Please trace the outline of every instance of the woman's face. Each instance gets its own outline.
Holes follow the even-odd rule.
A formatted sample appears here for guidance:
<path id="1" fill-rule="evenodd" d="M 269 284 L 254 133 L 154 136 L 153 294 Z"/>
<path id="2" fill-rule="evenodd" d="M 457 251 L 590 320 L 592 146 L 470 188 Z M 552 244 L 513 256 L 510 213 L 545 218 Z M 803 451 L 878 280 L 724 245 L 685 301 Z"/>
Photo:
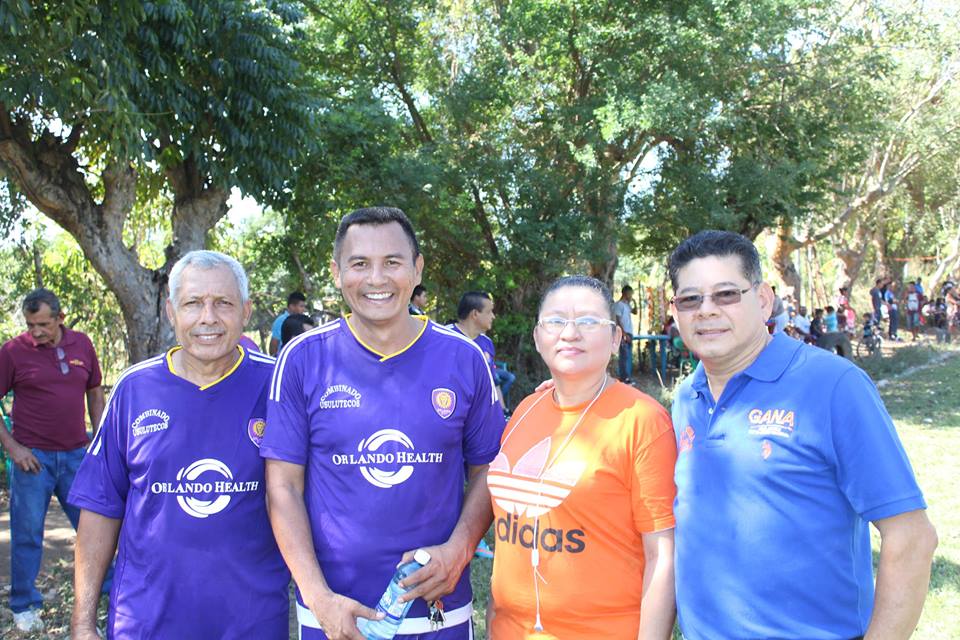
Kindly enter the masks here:
<path id="1" fill-rule="evenodd" d="M 596 376 L 605 371 L 613 354 L 617 352 L 621 337 L 621 330 L 617 327 L 604 323 L 589 330 L 578 327 L 572 322 L 567 323 L 559 334 L 551 334 L 538 322 L 534 330 L 534 339 L 537 349 L 554 378 L 571 378 Z M 611 320 L 609 307 L 599 292 L 588 287 L 566 286 L 551 292 L 543 301 L 538 320 L 542 321 L 546 318 L 561 318 L 569 320 L 590 316 L 604 320 Z"/>

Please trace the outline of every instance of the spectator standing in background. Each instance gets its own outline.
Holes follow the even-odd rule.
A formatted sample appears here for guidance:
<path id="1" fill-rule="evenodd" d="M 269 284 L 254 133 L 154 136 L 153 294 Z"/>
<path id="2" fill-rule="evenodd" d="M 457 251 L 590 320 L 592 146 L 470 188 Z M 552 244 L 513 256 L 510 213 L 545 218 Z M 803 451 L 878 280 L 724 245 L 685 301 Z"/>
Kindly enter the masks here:
<path id="1" fill-rule="evenodd" d="M 632 300 L 633 294 L 633 288 L 628 284 L 622 286 L 620 299 L 614 305 L 614 318 L 617 325 L 623 331 L 618 353 L 618 379 L 627 384 L 633 384 L 632 377 L 632 343 L 634 332 L 632 316 L 633 310 Z"/>
<path id="2" fill-rule="evenodd" d="M 283 344 L 282 335 L 282 328 L 284 320 L 290 315 L 295 314 L 304 314 L 307 308 L 306 299 L 303 293 L 299 291 L 295 291 L 288 295 L 286 309 L 277 317 L 273 323 L 271 333 L 271 339 L 268 350 L 271 356 L 276 356 Z"/>
<path id="3" fill-rule="evenodd" d="M 411 296 L 410 302 L 408 306 L 408 311 L 410 315 L 426 315 L 424 310 L 427 303 L 427 290 L 422 284 L 416 286 Z"/>
<path id="4" fill-rule="evenodd" d="M 12 411 L 12 433 L 0 426 L 0 441 L 12 461 L 10 478 L 11 576 L 10 606 L 16 627 L 22 631 L 34 631 L 44 628 L 39 613 L 44 598 L 34 585 L 41 566 L 45 519 L 52 494 L 56 496 L 74 528 L 78 525 L 80 511 L 66 501 L 89 440 L 84 419 L 85 404 L 95 435 L 99 425 L 105 402 L 98 359 L 91 341 L 85 334 L 67 328 L 59 300 L 53 292 L 41 288 L 28 293 L 21 305 L 27 331 L 5 343 L 0 350 L 0 397 L 12 390 L 15 395 Z"/>

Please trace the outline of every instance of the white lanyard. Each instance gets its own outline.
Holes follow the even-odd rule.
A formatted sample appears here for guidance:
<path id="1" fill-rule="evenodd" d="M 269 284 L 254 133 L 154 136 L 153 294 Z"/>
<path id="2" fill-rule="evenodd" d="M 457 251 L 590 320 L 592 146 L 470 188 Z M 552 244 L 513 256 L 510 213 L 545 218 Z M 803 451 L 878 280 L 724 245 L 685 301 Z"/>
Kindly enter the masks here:
<path id="1" fill-rule="evenodd" d="M 543 474 L 556 462 L 578 428 L 584 420 L 589 411 L 605 390 L 608 379 L 608 376 L 605 372 L 603 380 L 596 394 L 581 413 L 573 427 L 567 434 L 552 458 L 541 469 L 536 479 L 539 481 L 537 499 L 539 505 L 542 498 Z M 540 608 L 539 586 L 538 579 L 548 584 L 539 570 L 539 514 L 535 519 L 533 547 L 531 553 L 531 563 L 533 570 L 533 576 L 536 605 L 536 617 L 533 630 L 540 633 L 544 630 L 541 619 Z M 526 416 L 552 391 L 545 391 L 519 418 L 503 440 L 500 451 L 502 453 L 505 445 L 511 436 L 517 429 Z"/>

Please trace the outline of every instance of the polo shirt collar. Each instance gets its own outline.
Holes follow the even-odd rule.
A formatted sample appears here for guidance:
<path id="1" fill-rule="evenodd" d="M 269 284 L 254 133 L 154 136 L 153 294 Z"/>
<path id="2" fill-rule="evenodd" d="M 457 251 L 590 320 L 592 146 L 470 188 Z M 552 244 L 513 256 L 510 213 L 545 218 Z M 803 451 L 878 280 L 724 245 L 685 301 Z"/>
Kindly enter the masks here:
<path id="1" fill-rule="evenodd" d="M 24 335 L 28 345 L 35 349 L 54 349 L 57 347 L 65 347 L 74 343 L 76 339 L 73 331 L 67 328 L 67 327 L 64 323 L 61 327 L 62 334 L 60 342 L 56 345 L 44 346 L 42 347 L 36 343 L 29 331 L 24 332 L 23 337 Z"/>
<path id="2" fill-rule="evenodd" d="M 802 347 L 802 343 L 783 333 L 778 333 L 773 335 L 772 339 L 753 362 L 743 371 L 735 375 L 746 375 L 756 380 L 767 382 L 773 382 L 780 378 L 794 358 L 798 350 Z M 706 373 L 702 363 L 699 363 L 692 376 L 691 386 L 695 397 L 710 394 Z"/>
<path id="3" fill-rule="evenodd" d="M 753 362 L 742 373 L 756 380 L 767 382 L 773 382 L 780 378 L 794 358 L 796 354 L 802 346 L 801 342 L 790 337 L 784 333 L 778 333 L 773 335 L 772 339 Z"/>

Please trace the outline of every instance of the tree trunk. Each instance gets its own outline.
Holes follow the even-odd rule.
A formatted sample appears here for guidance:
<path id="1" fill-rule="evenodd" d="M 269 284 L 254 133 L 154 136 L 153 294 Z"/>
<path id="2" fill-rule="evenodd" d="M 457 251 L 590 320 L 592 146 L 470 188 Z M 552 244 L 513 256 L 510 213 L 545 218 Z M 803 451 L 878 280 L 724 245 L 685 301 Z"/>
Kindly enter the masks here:
<path id="1" fill-rule="evenodd" d="M 140 264 L 135 249 L 124 246 L 122 234 L 124 224 L 135 203 L 137 178 L 133 167 L 118 161 L 110 161 L 101 175 L 103 199 L 97 203 L 73 153 L 75 141 L 63 141 L 46 131 L 33 140 L 26 122 L 11 123 L 8 119 L 0 130 L 0 159 L 10 168 L 9 177 L 36 207 L 73 236 L 92 265 L 118 299 L 127 329 L 126 345 L 129 362 L 136 362 L 161 352 L 174 343 L 173 331 L 165 315 L 164 304 L 169 270 L 182 255 L 205 245 L 208 232 L 226 212 L 227 190 L 203 186 L 203 181 L 190 159 L 166 172 L 174 197 L 172 216 L 173 239 L 165 251 L 166 263 L 158 269 L 149 269 Z"/>
<path id="2" fill-rule="evenodd" d="M 868 232 L 867 228 L 868 222 L 864 221 L 857 224 L 852 240 L 843 244 L 835 242 L 833 244 L 835 254 L 839 261 L 839 267 L 835 284 L 837 289 L 844 286 L 852 297 L 853 286 L 859 276 L 867 251 L 866 243 Z"/>
<path id="3" fill-rule="evenodd" d="M 781 222 L 777 230 L 776 243 L 772 258 L 774 267 L 779 277 L 785 286 L 785 290 L 780 292 L 781 297 L 790 293 L 796 301 L 802 300 L 802 280 L 791 255 L 803 245 L 793 239 L 792 227 L 789 223 Z"/>
<path id="4" fill-rule="evenodd" d="M 820 263 L 817 250 L 816 245 L 810 245 L 812 262 L 812 267 L 810 271 L 811 277 L 811 281 L 813 282 L 816 302 L 814 306 L 824 307 L 832 303 L 823 281 L 822 271 L 819 267 Z"/>
<path id="5" fill-rule="evenodd" d="M 947 278 L 960 266 L 960 227 L 950 244 L 949 253 L 946 257 L 939 260 L 933 275 L 929 282 L 930 292 L 928 297 L 935 297 L 942 279 Z M 956 219 L 956 212 L 948 218 L 949 219 Z"/>

